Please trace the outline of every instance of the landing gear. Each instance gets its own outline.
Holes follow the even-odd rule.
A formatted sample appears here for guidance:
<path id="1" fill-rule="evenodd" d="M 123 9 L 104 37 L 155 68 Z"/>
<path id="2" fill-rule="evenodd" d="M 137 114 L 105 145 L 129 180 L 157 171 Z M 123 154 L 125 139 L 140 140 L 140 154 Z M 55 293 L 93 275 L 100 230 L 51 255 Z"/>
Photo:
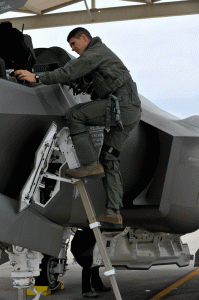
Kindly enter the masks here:
<path id="1" fill-rule="evenodd" d="M 36 277 L 35 285 L 38 286 L 48 286 L 51 288 L 49 289 L 54 289 L 59 285 L 58 276 L 59 275 L 58 273 L 54 273 L 54 268 L 57 266 L 58 262 L 54 257 L 48 255 L 44 255 L 44 257 L 40 266 L 40 267 L 42 270 L 39 277 Z"/>
<path id="2" fill-rule="evenodd" d="M 11 272 L 11 276 L 13 280 L 13 287 L 17 288 L 18 290 L 18 300 L 25 300 L 27 299 L 26 294 L 26 289 L 31 289 L 36 296 L 34 300 L 38 300 L 41 294 L 37 292 L 34 288 L 35 282 L 35 277 L 39 276 L 40 272 L 40 268 L 39 266 L 41 263 L 43 256 L 41 253 L 21 247 L 17 246 L 12 246 L 12 250 L 10 249 L 5 250 L 9 257 L 10 263 L 13 267 L 13 271 Z"/>
<path id="3" fill-rule="evenodd" d="M 57 258 L 44 254 L 44 256 L 41 263 L 40 268 L 41 269 L 40 276 L 36 277 L 35 281 L 36 279 L 35 285 L 38 286 L 48 286 L 51 290 L 55 289 L 59 286 L 60 282 L 58 280 L 58 276 L 63 276 L 66 272 L 67 268 L 67 251 L 69 243 L 70 231 L 66 231 L 66 236 L 65 238 L 69 240 L 67 242 L 64 240 L 59 254 Z"/>

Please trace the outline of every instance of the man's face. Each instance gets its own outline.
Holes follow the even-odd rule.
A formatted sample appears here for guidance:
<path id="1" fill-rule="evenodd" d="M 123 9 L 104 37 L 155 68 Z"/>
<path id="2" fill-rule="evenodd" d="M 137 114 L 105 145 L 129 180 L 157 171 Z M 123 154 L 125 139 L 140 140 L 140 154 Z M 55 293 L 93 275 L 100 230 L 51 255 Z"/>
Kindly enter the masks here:
<path id="1" fill-rule="evenodd" d="M 72 49 L 72 51 L 74 51 L 80 55 L 84 52 L 88 45 L 90 41 L 89 40 L 83 33 L 80 37 L 81 38 L 76 38 L 72 37 L 69 41 L 69 43 Z"/>

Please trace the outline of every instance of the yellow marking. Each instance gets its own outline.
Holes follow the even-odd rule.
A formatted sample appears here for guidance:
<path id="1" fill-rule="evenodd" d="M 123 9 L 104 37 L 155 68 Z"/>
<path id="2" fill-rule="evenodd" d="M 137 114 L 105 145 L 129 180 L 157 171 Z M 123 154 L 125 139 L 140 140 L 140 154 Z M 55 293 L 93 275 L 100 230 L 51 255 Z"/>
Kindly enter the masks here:
<path id="1" fill-rule="evenodd" d="M 42 293 L 43 296 L 48 295 L 52 294 L 51 293 L 51 291 L 50 287 L 46 286 L 34 286 L 35 290 L 39 293 L 43 292 Z M 62 282 L 58 282 L 60 283 L 58 287 L 56 288 L 60 290 L 64 289 L 64 283 Z M 27 295 L 36 295 L 33 292 L 28 289 L 27 290 Z"/>
<path id="2" fill-rule="evenodd" d="M 59 285 L 57 289 L 61 289 L 60 290 L 64 289 L 64 283 L 62 281 L 60 285 Z"/>
<path id="3" fill-rule="evenodd" d="M 168 294 L 178 287 L 183 284 L 187 281 L 195 276 L 199 273 L 199 268 L 196 269 L 196 270 L 184 277 L 161 292 L 157 294 L 157 295 L 150 299 L 151 300 L 157 300 L 161 299 Z"/>
<path id="4" fill-rule="evenodd" d="M 51 293 L 51 289 L 47 286 L 36 286 L 34 287 L 35 289 L 38 293 L 42 292 L 42 295 L 50 295 Z M 35 295 L 33 292 L 28 289 L 27 290 L 27 295 Z"/>

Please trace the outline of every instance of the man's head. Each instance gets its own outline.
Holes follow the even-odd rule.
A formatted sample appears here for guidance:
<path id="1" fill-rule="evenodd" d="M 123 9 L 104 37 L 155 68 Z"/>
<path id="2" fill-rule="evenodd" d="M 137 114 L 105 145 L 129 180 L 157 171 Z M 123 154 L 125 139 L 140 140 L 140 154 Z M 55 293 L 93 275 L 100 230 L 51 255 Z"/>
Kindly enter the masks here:
<path id="1" fill-rule="evenodd" d="M 84 52 L 90 42 L 92 38 L 92 37 L 89 32 L 89 31 L 84 28 L 80 27 L 76 27 L 78 28 L 73 29 L 69 34 L 67 38 L 67 40 L 70 45 L 72 49 L 72 51 L 74 51 L 80 55 Z"/>

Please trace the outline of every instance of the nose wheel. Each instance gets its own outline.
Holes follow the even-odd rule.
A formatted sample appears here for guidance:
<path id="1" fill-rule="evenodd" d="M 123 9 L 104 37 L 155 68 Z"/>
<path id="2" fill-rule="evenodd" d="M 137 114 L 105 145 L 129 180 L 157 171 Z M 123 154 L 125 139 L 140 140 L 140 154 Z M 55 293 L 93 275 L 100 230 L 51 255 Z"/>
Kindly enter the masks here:
<path id="1" fill-rule="evenodd" d="M 36 277 L 36 280 L 35 285 L 38 286 L 48 286 L 51 288 L 49 289 L 54 289 L 60 284 L 58 280 L 58 274 L 54 274 L 53 272 L 53 268 L 57 265 L 56 259 L 52 257 L 47 255 L 44 255 L 44 257 L 40 266 L 40 267 L 42 270 L 40 274 L 40 276 Z"/>

